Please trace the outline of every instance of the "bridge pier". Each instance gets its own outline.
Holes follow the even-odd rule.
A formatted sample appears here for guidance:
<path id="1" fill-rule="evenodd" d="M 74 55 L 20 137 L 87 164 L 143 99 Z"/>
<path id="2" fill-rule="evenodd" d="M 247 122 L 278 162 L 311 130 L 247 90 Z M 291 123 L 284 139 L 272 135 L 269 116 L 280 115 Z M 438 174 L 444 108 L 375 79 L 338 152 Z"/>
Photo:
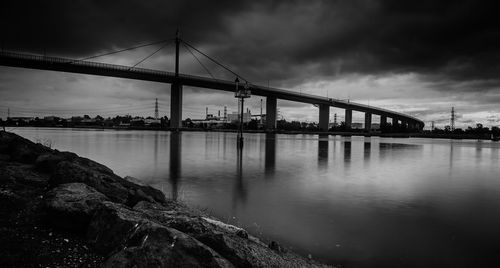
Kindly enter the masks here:
<path id="1" fill-rule="evenodd" d="M 344 121 L 346 129 L 351 129 L 352 121 L 352 109 L 346 108 L 345 111 L 345 123 Z"/>
<path id="2" fill-rule="evenodd" d="M 393 127 L 398 127 L 399 123 L 398 122 L 399 120 L 398 119 L 393 117 L 392 119 L 392 123 Z"/>
<path id="3" fill-rule="evenodd" d="M 320 104 L 319 107 L 319 127 L 321 131 L 328 131 L 329 121 L 330 106 L 326 104 Z"/>
<path id="4" fill-rule="evenodd" d="M 387 116 L 383 115 L 381 115 L 380 118 L 380 128 L 383 129 L 387 127 Z"/>
<path id="5" fill-rule="evenodd" d="M 372 118 L 372 114 L 368 112 L 365 112 L 365 131 L 370 132 L 371 132 Z"/>
<path id="6" fill-rule="evenodd" d="M 182 90 L 182 84 L 177 83 L 173 83 L 172 85 L 171 83 L 171 104 L 170 109 L 171 107 L 170 116 L 170 128 L 176 129 L 177 130 L 182 127 Z"/>
<path id="7" fill-rule="evenodd" d="M 266 130 L 271 130 L 271 131 L 276 129 L 277 108 L 277 98 L 274 96 L 267 96 L 266 101 Z"/>

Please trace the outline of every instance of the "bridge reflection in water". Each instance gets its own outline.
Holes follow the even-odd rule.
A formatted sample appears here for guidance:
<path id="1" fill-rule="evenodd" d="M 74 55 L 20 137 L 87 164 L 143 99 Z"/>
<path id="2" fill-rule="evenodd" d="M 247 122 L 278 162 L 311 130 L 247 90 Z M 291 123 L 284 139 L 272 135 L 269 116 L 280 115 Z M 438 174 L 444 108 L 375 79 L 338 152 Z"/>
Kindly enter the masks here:
<path id="1" fill-rule="evenodd" d="M 182 151 L 182 134 L 179 132 L 171 132 L 170 137 L 170 154 L 169 161 L 169 179 L 171 186 L 171 195 L 172 199 L 176 200 L 178 199 L 179 183 L 181 177 L 182 165 L 181 157 Z"/>

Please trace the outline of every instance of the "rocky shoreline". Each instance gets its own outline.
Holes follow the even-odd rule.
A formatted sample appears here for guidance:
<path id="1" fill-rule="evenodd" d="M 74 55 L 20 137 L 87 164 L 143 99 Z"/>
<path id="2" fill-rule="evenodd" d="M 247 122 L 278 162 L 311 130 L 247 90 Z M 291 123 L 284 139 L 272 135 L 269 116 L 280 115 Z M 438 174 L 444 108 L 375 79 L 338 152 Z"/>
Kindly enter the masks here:
<path id="1" fill-rule="evenodd" d="M 162 192 L 128 177 L 122 178 L 105 166 L 70 152 L 59 152 L 11 133 L 0 131 L 0 267 L 287 267 L 322 267 L 326 266 L 283 249 L 277 242 L 265 243 L 238 227 L 227 224 L 172 200 L 167 200 Z"/>

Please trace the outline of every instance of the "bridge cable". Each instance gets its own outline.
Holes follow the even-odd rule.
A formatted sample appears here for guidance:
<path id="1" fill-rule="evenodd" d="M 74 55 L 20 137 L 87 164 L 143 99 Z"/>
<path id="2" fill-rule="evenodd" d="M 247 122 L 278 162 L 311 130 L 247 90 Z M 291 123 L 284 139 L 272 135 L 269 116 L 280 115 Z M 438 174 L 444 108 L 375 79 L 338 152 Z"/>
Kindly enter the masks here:
<path id="1" fill-rule="evenodd" d="M 105 53 L 83 58 L 72 61 L 73 62 L 78 61 L 82 61 L 100 57 L 114 54 L 122 52 L 139 48 L 149 46 L 163 43 L 168 42 L 173 40 L 175 39 L 165 39 L 167 40 L 163 40 L 150 43 L 127 48 L 114 51 Z"/>
<path id="2" fill-rule="evenodd" d="M 144 58 L 128 69 L 129 70 L 133 69 L 135 67 L 149 58 L 164 48 L 170 44 L 168 43 L 165 44 L 155 51 Z"/>
<path id="3" fill-rule="evenodd" d="M 196 56 L 189 48 L 185 43 L 182 43 L 187 50 L 198 62 L 205 70 L 215 81 L 217 79 L 214 76 L 209 70 Z"/>
<path id="4" fill-rule="evenodd" d="M 196 51 L 209 59 L 213 62 L 215 63 L 226 70 L 240 78 L 246 82 L 250 82 L 249 81 L 240 75 L 236 73 L 224 65 L 213 58 L 204 53 L 193 46 L 184 40 L 180 39 L 180 41 L 181 41 Z"/>

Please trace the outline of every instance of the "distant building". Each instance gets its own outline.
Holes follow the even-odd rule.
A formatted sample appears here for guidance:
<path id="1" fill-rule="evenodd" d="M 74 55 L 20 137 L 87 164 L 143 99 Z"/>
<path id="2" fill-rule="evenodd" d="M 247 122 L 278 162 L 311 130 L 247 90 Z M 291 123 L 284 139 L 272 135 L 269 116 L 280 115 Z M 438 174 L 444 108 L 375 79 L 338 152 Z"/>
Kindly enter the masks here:
<path id="1" fill-rule="evenodd" d="M 34 121 L 34 117 L 8 117 L 7 120 L 9 120 L 9 119 L 13 122 L 18 122 L 31 123 L 29 122 Z"/>
<path id="2" fill-rule="evenodd" d="M 144 124 L 148 126 L 153 125 L 159 125 L 161 124 L 161 120 L 160 119 L 148 118 L 144 120 Z"/>
<path id="3" fill-rule="evenodd" d="M 363 123 L 351 123 L 351 128 L 354 129 L 362 129 L 364 128 Z"/>
<path id="4" fill-rule="evenodd" d="M 130 120 L 130 126 L 144 126 L 145 122 L 143 118 L 137 117 L 136 117 Z"/>
<path id="5" fill-rule="evenodd" d="M 44 119 L 45 121 L 49 121 L 51 122 L 60 120 L 60 118 L 55 116 L 45 116 Z"/>
<path id="6" fill-rule="evenodd" d="M 232 123 L 235 122 L 239 122 L 239 119 L 240 113 L 234 112 L 232 114 L 228 114 L 228 119 L 226 120 Z M 243 122 L 246 123 L 250 122 L 251 120 L 251 113 L 249 112 L 245 113 L 243 113 Z"/>

